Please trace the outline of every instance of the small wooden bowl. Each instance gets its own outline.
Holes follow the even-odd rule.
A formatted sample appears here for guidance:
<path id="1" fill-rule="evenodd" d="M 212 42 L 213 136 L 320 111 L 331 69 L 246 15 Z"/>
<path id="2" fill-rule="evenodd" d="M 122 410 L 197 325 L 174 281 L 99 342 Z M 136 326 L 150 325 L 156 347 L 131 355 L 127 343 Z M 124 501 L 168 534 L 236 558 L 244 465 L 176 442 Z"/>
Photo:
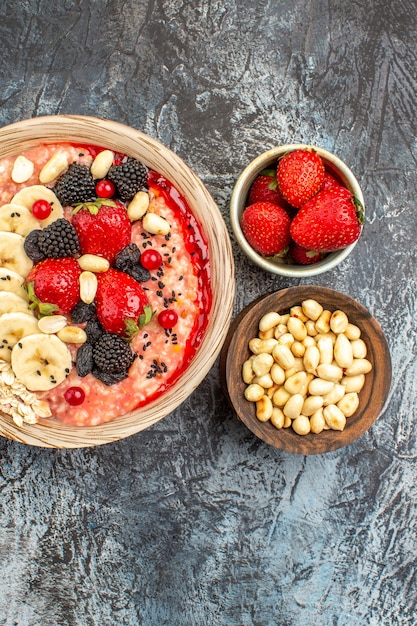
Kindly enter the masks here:
<path id="1" fill-rule="evenodd" d="M 239 177 L 233 189 L 230 205 L 230 215 L 233 232 L 237 242 L 242 250 L 252 263 L 271 273 L 292 278 L 303 278 L 318 275 L 333 269 L 343 261 L 353 250 L 358 240 L 346 247 L 328 254 L 321 260 L 310 265 L 301 265 L 290 262 L 286 259 L 275 257 L 265 257 L 255 251 L 246 240 L 241 227 L 241 218 L 246 205 L 248 193 L 253 182 L 262 170 L 270 168 L 275 165 L 278 159 L 288 152 L 298 149 L 313 149 L 322 159 L 328 172 L 340 180 L 360 202 L 365 212 L 365 203 L 361 188 L 354 174 L 342 160 L 333 154 L 319 147 L 306 144 L 290 144 L 276 147 L 261 154 L 248 164 Z"/>
<path id="2" fill-rule="evenodd" d="M 207 312 L 209 320 L 202 342 L 193 360 L 178 381 L 156 400 L 143 407 L 108 423 L 92 427 L 70 427 L 51 421 L 49 425 L 26 425 L 19 429 L 8 416 L 0 414 L 0 435 L 23 443 L 42 447 L 65 448 L 81 448 L 109 443 L 132 435 L 150 426 L 170 413 L 184 401 L 197 387 L 212 367 L 220 351 L 228 329 L 233 309 L 235 284 L 233 254 L 227 229 L 219 209 L 200 179 L 177 155 L 156 140 L 137 130 L 116 122 L 85 116 L 62 115 L 40 117 L 15 123 L 0 129 L 0 157 L 16 155 L 41 143 L 66 142 L 78 142 L 106 147 L 138 159 L 167 178 L 185 198 L 191 210 L 202 226 L 208 240 L 209 250 L 211 283 L 213 298 L 211 310 Z"/>
<path id="3" fill-rule="evenodd" d="M 379 324 L 363 305 L 346 295 L 328 288 L 317 286 L 299 286 L 285 289 L 264 296 L 252 303 L 241 312 L 232 323 L 221 353 L 220 366 L 222 385 L 239 419 L 258 437 L 265 442 L 277 448 L 290 452 L 305 455 L 326 453 L 348 445 L 364 434 L 377 419 L 383 408 L 389 392 L 392 374 L 390 353 L 386 339 Z M 346 313 L 350 321 L 362 330 L 361 338 L 365 341 L 368 350 L 367 359 L 372 363 L 373 369 L 365 376 L 365 384 L 360 393 L 360 404 L 355 414 L 347 419 L 347 424 L 343 431 L 326 430 L 319 434 L 298 435 L 290 428 L 277 430 L 270 422 L 263 423 L 258 420 L 255 413 L 255 404 L 246 400 L 244 394 L 246 386 L 241 374 L 243 364 L 251 354 L 248 347 L 249 340 L 258 335 L 258 323 L 262 316 L 269 311 L 276 311 L 282 314 L 288 312 L 290 308 L 309 298 L 317 300 L 323 307 L 332 311 L 340 309 Z"/>

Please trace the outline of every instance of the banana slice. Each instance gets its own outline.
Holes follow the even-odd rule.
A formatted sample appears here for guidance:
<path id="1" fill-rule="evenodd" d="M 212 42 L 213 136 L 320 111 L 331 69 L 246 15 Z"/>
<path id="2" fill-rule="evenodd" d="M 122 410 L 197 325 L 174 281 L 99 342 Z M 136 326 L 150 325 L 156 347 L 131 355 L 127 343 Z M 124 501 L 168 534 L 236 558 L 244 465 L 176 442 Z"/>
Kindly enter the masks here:
<path id="1" fill-rule="evenodd" d="M 25 236 L 31 231 L 35 229 L 40 229 L 41 225 L 40 221 L 35 218 L 29 209 L 22 205 L 10 203 L 0 207 L 0 231 L 7 231 L 16 233 Z"/>
<path id="2" fill-rule="evenodd" d="M 0 291 L 0 315 L 7 313 L 19 312 L 26 313 L 32 313 L 29 305 L 28 301 L 24 299 L 12 292 Z"/>
<path id="3" fill-rule="evenodd" d="M 72 363 L 70 351 L 64 343 L 54 335 L 37 333 L 24 337 L 14 345 L 11 355 L 11 365 L 17 379 L 25 385 L 29 391 L 45 391 L 51 389 L 65 380 L 72 368 Z"/>
<path id="4" fill-rule="evenodd" d="M 34 334 L 39 333 L 38 322 L 36 318 L 30 314 L 22 312 L 13 312 L 0 315 L 0 359 L 9 362 L 11 361 L 11 352 L 15 344 L 23 337 Z"/>
<path id="5" fill-rule="evenodd" d="M 24 277 L 23 277 L 12 270 L 4 267 L 0 267 L 0 291 L 10 292 L 14 293 L 24 299 L 28 300 L 27 292 L 24 286 L 25 281 Z"/>
<path id="6" fill-rule="evenodd" d="M 24 247 L 24 236 L 15 233 L 0 231 L 0 266 L 14 271 L 21 276 L 26 277 L 30 271 L 33 264 L 26 254 Z"/>
<path id="7" fill-rule="evenodd" d="M 51 213 L 49 217 L 41 221 L 41 227 L 44 228 L 55 220 L 63 217 L 63 208 L 57 197 L 52 190 L 42 185 L 31 185 L 33 186 L 24 187 L 12 198 L 11 203 L 16 204 L 21 204 L 31 211 L 34 202 L 40 199 L 48 201 L 51 205 Z"/>

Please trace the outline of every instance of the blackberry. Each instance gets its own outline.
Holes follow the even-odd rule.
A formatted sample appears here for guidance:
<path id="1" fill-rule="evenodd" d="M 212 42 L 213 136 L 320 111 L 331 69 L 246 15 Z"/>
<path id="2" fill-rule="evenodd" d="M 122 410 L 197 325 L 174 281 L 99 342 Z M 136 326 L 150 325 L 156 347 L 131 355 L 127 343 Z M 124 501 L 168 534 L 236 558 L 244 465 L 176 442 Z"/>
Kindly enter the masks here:
<path id="1" fill-rule="evenodd" d="M 128 344 L 116 334 L 108 333 L 104 333 L 93 346 L 93 355 L 94 363 L 100 371 L 107 373 L 119 373 L 128 370 L 136 355 Z"/>
<path id="2" fill-rule="evenodd" d="M 126 370 L 121 372 L 115 373 L 104 372 L 96 368 L 92 370 L 92 374 L 99 380 L 108 386 L 115 384 L 127 378 L 128 374 Z"/>
<path id="3" fill-rule="evenodd" d="M 67 206 L 85 202 L 92 202 L 96 199 L 95 184 L 89 169 L 87 166 L 74 162 L 69 167 L 65 173 L 60 177 L 53 189 L 53 191 L 60 201 L 62 205 Z"/>
<path id="4" fill-rule="evenodd" d="M 35 264 L 45 259 L 45 255 L 41 252 L 39 244 L 39 239 L 43 236 L 43 231 L 39 229 L 35 229 L 28 233 L 24 241 L 24 249 L 27 255 Z"/>
<path id="5" fill-rule="evenodd" d="M 128 158 L 125 162 L 119 165 L 112 166 L 109 170 L 107 177 L 116 187 L 119 195 L 122 200 L 128 203 L 138 191 L 147 189 L 148 169 L 139 161 L 133 158 Z"/>
<path id="6" fill-rule="evenodd" d="M 80 377 L 84 377 L 92 371 L 94 365 L 93 356 L 93 348 L 91 344 L 85 343 L 80 346 L 77 351 L 76 360 L 76 367 L 77 373 Z"/>
<path id="7" fill-rule="evenodd" d="M 42 232 L 38 240 L 38 245 L 41 252 L 46 257 L 50 258 L 73 257 L 79 256 L 80 252 L 80 246 L 77 233 L 73 225 L 64 218 L 60 218 L 48 225 Z"/>
<path id="8" fill-rule="evenodd" d="M 114 262 L 115 268 L 128 274 L 134 278 L 138 282 L 145 282 L 149 280 L 151 276 L 150 272 L 141 265 L 140 262 L 141 253 L 138 247 L 134 242 L 125 247 L 117 254 Z"/>
<path id="9" fill-rule="evenodd" d="M 96 307 L 94 302 L 87 304 L 80 300 L 75 306 L 71 313 L 71 319 L 74 324 L 81 324 L 90 320 L 95 316 L 96 312 Z"/>

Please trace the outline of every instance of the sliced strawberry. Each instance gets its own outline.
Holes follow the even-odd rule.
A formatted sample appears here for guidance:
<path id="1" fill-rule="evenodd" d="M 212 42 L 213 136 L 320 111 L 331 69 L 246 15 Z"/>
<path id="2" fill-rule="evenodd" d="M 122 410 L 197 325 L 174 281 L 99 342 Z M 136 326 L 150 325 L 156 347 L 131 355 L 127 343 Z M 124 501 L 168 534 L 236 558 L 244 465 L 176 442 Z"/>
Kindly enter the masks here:
<path id="1" fill-rule="evenodd" d="M 319 261 L 324 257 L 324 253 L 320 252 L 316 250 L 310 250 L 297 244 L 293 240 L 290 245 L 289 251 L 289 255 L 293 262 L 302 265 L 308 265 L 313 264 Z"/>
<path id="2" fill-rule="evenodd" d="M 350 245 L 359 238 L 364 218 L 362 206 L 346 188 L 341 187 L 321 191 L 303 205 L 292 222 L 290 231 L 292 239 L 299 245 L 309 249 L 324 252 L 331 252 Z"/>
<path id="3" fill-rule="evenodd" d="M 98 275 L 98 286 L 96 296 L 96 306 L 97 316 L 102 326 L 107 332 L 116 334 L 120 336 L 127 337 L 131 336 L 138 329 L 141 324 L 140 318 L 145 312 L 146 307 L 150 308 L 148 304 L 148 299 L 146 293 L 138 282 L 126 273 L 110 268 L 107 272 Z"/>
<path id="4" fill-rule="evenodd" d="M 94 202 L 83 203 L 73 210 L 72 223 L 76 230 L 79 240 L 82 254 L 93 254 L 104 257 L 112 263 L 117 253 L 130 243 L 131 235 L 131 223 L 125 207 L 119 202 L 108 199 L 99 198 Z"/>
<path id="5" fill-rule="evenodd" d="M 49 258 L 44 260 L 34 266 L 27 277 L 26 280 L 31 308 L 37 309 L 39 315 L 60 314 L 69 314 L 75 306 L 80 301 L 79 290 L 79 277 L 82 271 L 78 263 L 74 258 L 66 257 L 57 259 Z"/>
<path id="6" fill-rule="evenodd" d="M 294 207 L 299 208 L 319 191 L 323 183 L 325 169 L 322 159 L 314 150 L 298 149 L 286 154 L 278 161 L 277 172 L 277 179 L 279 187 L 284 198 Z"/>
<path id="7" fill-rule="evenodd" d="M 247 207 L 242 214 L 241 225 L 243 233 L 251 247 L 257 252 L 265 256 L 270 256 L 282 254 L 287 250 L 290 240 L 290 218 L 284 209 L 277 205 L 269 202 L 258 202 Z"/>

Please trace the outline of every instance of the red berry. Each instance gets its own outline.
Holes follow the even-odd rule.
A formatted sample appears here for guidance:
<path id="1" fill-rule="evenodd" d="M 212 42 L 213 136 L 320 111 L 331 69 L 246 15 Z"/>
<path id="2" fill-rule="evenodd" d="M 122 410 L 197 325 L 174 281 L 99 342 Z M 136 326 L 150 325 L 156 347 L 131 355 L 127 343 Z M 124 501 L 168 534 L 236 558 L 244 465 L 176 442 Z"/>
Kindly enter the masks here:
<path id="1" fill-rule="evenodd" d="M 138 282 L 129 275 L 116 269 L 110 268 L 107 272 L 98 275 L 98 286 L 96 296 L 97 317 L 105 330 L 123 337 L 129 336 L 131 329 L 136 330 L 140 322 L 139 318 L 144 311 L 144 307 L 148 304 L 148 299 L 146 293 Z"/>
<path id="2" fill-rule="evenodd" d="M 49 258 L 42 261 L 33 266 L 26 279 L 30 298 L 35 306 L 41 314 L 45 315 L 53 313 L 65 314 L 69 314 L 80 299 L 79 292 L 79 278 L 82 271 L 76 259 L 69 257 L 61 258 Z"/>
<path id="3" fill-rule="evenodd" d="M 298 149 L 286 154 L 279 160 L 277 168 L 277 178 L 279 187 L 284 198 L 294 207 L 299 208 L 319 191 L 323 183 L 325 170 L 323 162 L 320 156 L 315 151 L 304 149 Z"/>
<path id="4" fill-rule="evenodd" d="M 273 256 L 284 252 L 288 246 L 290 241 L 290 219 L 285 210 L 278 205 L 267 202 L 258 202 L 246 208 L 243 213 L 241 221 L 241 225 L 243 233 L 250 246 L 258 253 L 267 256 Z"/>
<path id="5" fill-rule="evenodd" d="M 50 204 L 47 200 L 39 199 L 33 203 L 32 208 L 32 214 L 36 219 L 41 220 L 47 219 L 50 216 L 52 209 Z"/>
<path id="6" fill-rule="evenodd" d="M 112 263 L 117 253 L 129 244 L 131 239 L 131 223 L 125 207 L 121 203 L 110 200 L 106 201 L 110 204 L 105 204 L 106 200 L 104 200 L 100 203 L 87 203 L 81 208 L 74 211 L 72 218 L 72 223 L 76 230 L 79 240 L 82 254 L 92 254 L 105 257 Z"/>
<path id="7" fill-rule="evenodd" d="M 174 327 L 178 320 L 178 316 L 177 312 L 171 309 L 164 309 L 159 313 L 158 317 L 158 321 L 162 328 L 166 329 L 170 329 Z"/>
<path id="8" fill-rule="evenodd" d="M 291 242 L 289 250 L 289 256 L 295 263 L 303 265 L 308 265 L 313 264 L 319 261 L 324 257 L 324 253 L 314 250 L 310 250 L 303 247 L 299 245 L 294 242 Z"/>
<path id="9" fill-rule="evenodd" d="M 107 199 L 113 197 L 115 193 L 115 186 L 113 182 L 107 179 L 104 179 L 97 182 L 95 187 L 96 193 L 98 197 Z"/>
<path id="10" fill-rule="evenodd" d="M 309 249 L 324 252 L 331 252 L 350 245 L 359 238 L 364 218 L 363 207 L 346 188 L 341 187 L 323 190 L 318 193 L 301 207 L 291 224 L 291 237 L 297 244 Z"/>
<path id="11" fill-rule="evenodd" d="M 157 250 L 149 249 L 149 248 L 142 253 L 140 259 L 141 264 L 145 269 L 152 270 L 158 269 L 162 264 L 163 260 L 161 254 Z"/>
<path id="12" fill-rule="evenodd" d="M 77 406 L 83 403 L 85 398 L 85 394 L 84 390 L 80 387 L 70 387 L 65 391 L 64 396 L 65 401 L 72 406 Z"/>
<path id="13" fill-rule="evenodd" d="M 249 190 L 247 201 L 247 206 L 261 201 L 270 202 L 279 205 L 286 210 L 288 206 L 278 186 L 276 175 L 276 169 L 271 170 L 263 170 L 254 180 Z"/>

